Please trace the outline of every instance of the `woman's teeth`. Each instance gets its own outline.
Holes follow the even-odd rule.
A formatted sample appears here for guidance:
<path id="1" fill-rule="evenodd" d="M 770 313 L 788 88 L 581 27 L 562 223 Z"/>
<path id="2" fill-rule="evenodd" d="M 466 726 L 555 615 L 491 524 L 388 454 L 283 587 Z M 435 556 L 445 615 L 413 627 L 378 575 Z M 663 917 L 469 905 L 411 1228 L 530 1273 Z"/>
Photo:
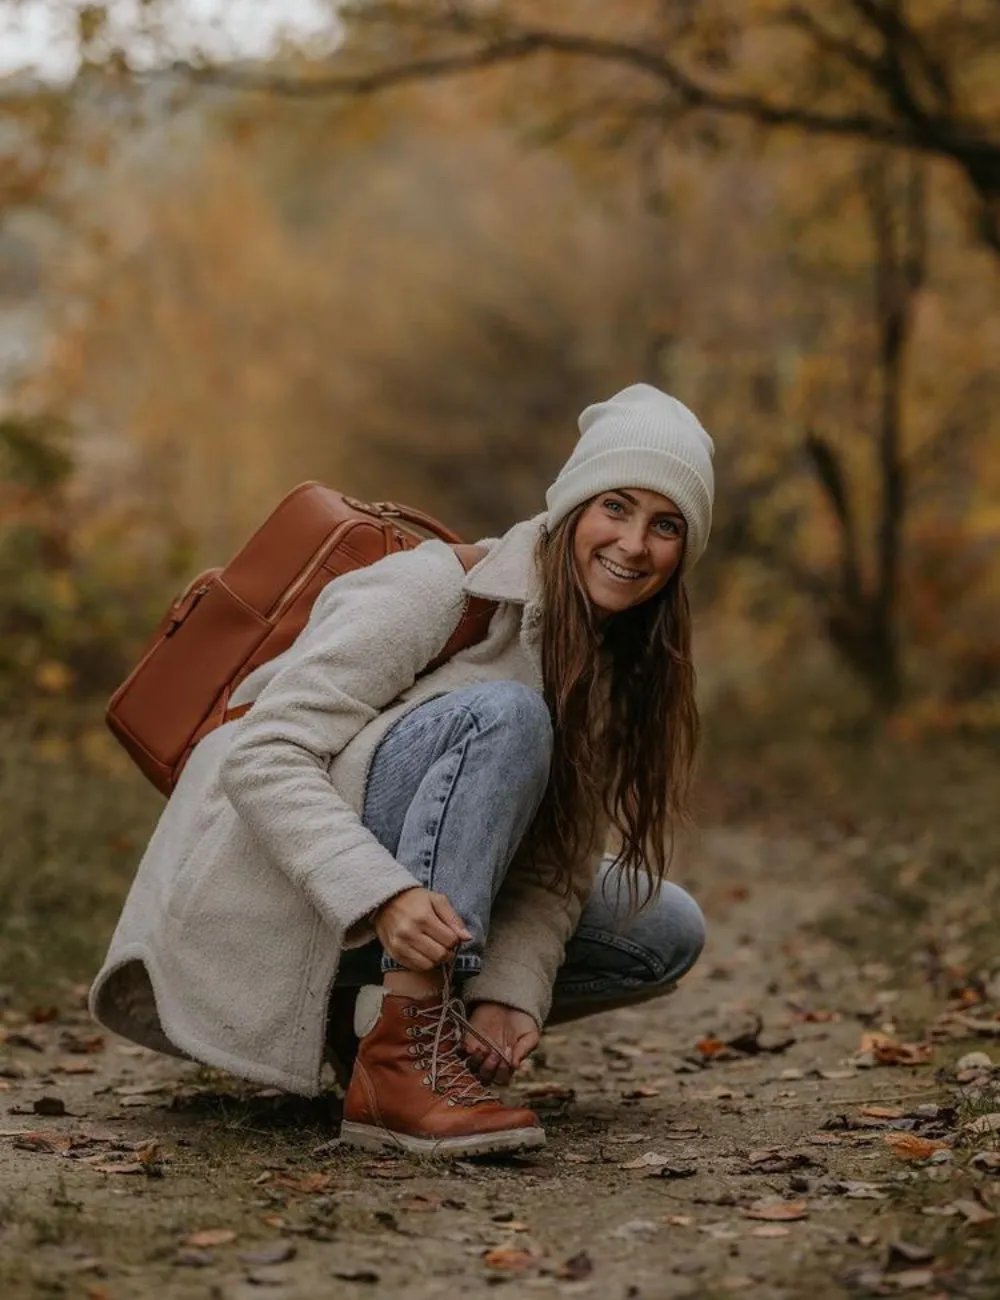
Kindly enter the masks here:
<path id="1" fill-rule="evenodd" d="M 598 555 L 596 558 L 611 575 L 621 580 L 630 581 L 637 581 L 645 576 L 643 573 L 623 568 L 606 559 L 605 557 Z"/>

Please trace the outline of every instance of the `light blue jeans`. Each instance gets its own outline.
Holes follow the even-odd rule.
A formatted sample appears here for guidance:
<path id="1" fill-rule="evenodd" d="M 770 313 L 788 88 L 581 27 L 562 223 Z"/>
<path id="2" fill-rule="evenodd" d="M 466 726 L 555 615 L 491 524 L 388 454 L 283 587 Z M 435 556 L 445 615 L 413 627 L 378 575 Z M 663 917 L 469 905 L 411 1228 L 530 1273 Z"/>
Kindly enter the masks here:
<path id="1" fill-rule="evenodd" d="M 552 749 L 552 726 L 542 696 L 516 682 L 500 681 L 459 689 L 415 707 L 390 729 L 375 752 L 366 787 L 363 824 L 425 886 L 446 895 L 474 937 L 459 947 L 454 970 L 463 976 L 481 969 L 491 909 L 511 861 L 538 808 L 547 783 Z M 666 993 L 696 962 L 704 944 L 705 924 L 699 907 L 683 889 L 665 881 L 657 898 L 633 915 L 609 859 L 605 861 L 567 950 L 553 990 L 553 1019 L 562 1011 L 600 1011 L 604 1005 Z M 336 983 L 344 986 L 379 981 L 381 972 L 398 968 L 376 942 L 344 954 Z"/>

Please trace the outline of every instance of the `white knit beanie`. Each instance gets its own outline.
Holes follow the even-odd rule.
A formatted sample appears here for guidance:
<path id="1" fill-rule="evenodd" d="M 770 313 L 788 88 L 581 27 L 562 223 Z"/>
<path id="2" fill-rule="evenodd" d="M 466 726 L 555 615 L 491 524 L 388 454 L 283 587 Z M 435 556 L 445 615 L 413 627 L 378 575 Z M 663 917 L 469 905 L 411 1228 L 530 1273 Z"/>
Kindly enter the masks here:
<path id="1" fill-rule="evenodd" d="M 684 568 L 692 567 L 705 550 L 710 530 L 714 491 L 713 442 L 693 413 L 683 403 L 650 385 L 641 383 L 629 386 L 606 401 L 588 406 L 579 417 L 580 439 L 546 495 L 548 528 L 554 528 L 572 509 L 603 491 L 632 487 L 655 491 L 672 499 L 688 524 Z"/>

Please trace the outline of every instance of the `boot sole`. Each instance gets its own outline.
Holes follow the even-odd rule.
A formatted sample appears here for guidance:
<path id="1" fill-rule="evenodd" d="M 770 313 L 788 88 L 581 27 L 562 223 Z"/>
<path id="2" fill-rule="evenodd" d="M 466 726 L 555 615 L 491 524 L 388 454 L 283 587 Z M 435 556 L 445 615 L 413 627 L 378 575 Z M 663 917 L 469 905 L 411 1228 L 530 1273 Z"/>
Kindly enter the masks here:
<path id="1" fill-rule="evenodd" d="M 420 1138 L 385 1129 L 347 1121 L 343 1121 L 340 1134 L 341 1140 L 348 1145 L 371 1150 L 396 1150 L 419 1156 L 443 1159 L 486 1154 L 517 1152 L 542 1147 L 546 1142 L 544 1130 L 537 1127 L 503 1130 L 494 1133 L 463 1137 L 453 1137 L 437 1139 Z"/>

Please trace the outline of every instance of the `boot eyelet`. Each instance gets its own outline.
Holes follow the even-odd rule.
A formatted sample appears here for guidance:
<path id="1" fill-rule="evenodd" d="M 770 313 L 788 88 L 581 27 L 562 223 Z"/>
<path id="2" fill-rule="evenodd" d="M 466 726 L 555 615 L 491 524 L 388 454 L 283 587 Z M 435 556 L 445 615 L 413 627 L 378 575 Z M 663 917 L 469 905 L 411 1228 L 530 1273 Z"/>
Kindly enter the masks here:
<path id="1" fill-rule="evenodd" d="M 417 1060 L 412 1063 L 412 1068 L 415 1070 L 419 1070 L 424 1068 L 424 1062 L 421 1060 Z"/>
<path id="2" fill-rule="evenodd" d="M 452 1107 L 456 1105 L 456 1102 L 454 1098 L 447 1098 L 447 1105 Z"/>

